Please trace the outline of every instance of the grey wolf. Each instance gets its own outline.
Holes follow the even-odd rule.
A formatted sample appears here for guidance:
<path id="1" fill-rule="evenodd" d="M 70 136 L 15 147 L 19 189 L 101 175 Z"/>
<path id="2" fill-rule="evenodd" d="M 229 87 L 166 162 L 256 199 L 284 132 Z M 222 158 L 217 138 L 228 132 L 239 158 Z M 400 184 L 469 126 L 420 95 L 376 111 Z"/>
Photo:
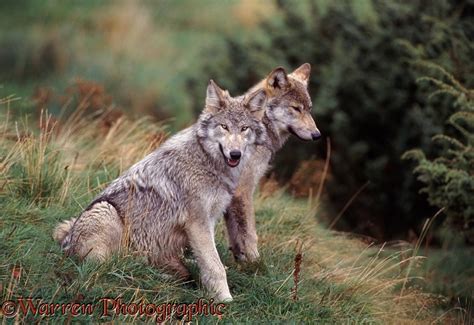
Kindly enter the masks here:
<path id="1" fill-rule="evenodd" d="M 187 278 L 189 274 L 181 259 L 184 247 L 190 246 L 200 269 L 202 283 L 211 296 L 220 301 L 232 300 L 227 283 L 225 270 L 217 251 L 214 240 L 214 226 L 228 205 L 238 184 L 241 173 L 249 162 L 256 145 L 265 141 L 265 132 L 261 121 L 266 94 L 260 89 L 239 98 L 233 98 L 211 80 L 208 86 L 205 107 L 197 123 L 173 136 L 155 151 L 144 158 L 115 180 L 83 211 L 79 217 L 60 224 L 54 232 L 54 237 L 67 253 L 101 261 L 120 249 L 125 241 L 135 250 L 147 256 L 150 263 L 172 272 L 183 278 Z"/>
<path id="2" fill-rule="evenodd" d="M 225 218 L 230 247 L 235 259 L 240 262 L 255 262 L 259 257 L 257 244 L 258 238 L 256 230 L 253 203 L 253 195 L 258 182 L 268 168 L 270 162 L 278 150 L 282 147 L 289 137 L 292 134 L 303 140 L 317 140 L 321 135 L 311 114 L 312 102 L 307 89 L 311 68 L 310 64 L 305 63 L 288 75 L 282 67 L 275 68 L 266 78 L 250 89 L 247 93 L 252 93 L 258 90 L 264 90 L 267 95 L 267 101 L 262 122 L 265 128 L 267 136 L 264 142 L 258 145 L 250 163 L 245 166 L 238 186 L 230 204 L 225 213 Z"/>

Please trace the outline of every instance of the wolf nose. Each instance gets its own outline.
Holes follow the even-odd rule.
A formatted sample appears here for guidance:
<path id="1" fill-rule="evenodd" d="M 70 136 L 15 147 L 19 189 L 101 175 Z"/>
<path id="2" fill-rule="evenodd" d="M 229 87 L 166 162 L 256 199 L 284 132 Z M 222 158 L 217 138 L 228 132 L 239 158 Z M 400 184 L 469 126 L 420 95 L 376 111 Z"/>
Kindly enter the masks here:
<path id="1" fill-rule="evenodd" d="M 318 131 L 311 133 L 312 139 L 313 141 L 319 139 L 321 137 L 321 133 Z"/>
<path id="2" fill-rule="evenodd" d="M 232 150 L 231 152 L 230 150 L 230 155 L 231 159 L 236 160 L 240 159 L 241 155 L 241 152 L 238 150 Z"/>

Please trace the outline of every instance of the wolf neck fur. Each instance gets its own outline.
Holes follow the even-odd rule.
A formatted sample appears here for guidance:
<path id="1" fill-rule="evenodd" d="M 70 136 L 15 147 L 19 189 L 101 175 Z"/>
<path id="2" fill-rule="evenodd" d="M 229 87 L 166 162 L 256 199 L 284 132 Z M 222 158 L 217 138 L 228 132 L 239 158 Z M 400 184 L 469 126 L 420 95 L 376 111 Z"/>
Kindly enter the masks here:
<path id="1" fill-rule="evenodd" d="M 262 122 L 265 128 L 269 142 L 266 146 L 271 152 L 273 156 L 285 143 L 289 137 L 289 133 L 286 131 L 282 131 L 278 128 L 276 126 L 266 113 L 262 120 Z"/>

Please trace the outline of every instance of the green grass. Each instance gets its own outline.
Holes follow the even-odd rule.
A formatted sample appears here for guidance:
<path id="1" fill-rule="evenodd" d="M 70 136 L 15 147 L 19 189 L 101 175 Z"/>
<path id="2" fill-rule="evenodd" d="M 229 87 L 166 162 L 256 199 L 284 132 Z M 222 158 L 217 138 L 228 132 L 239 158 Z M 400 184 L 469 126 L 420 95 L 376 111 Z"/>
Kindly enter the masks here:
<path id="1" fill-rule="evenodd" d="M 423 251 L 422 254 L 426 255 L 427 259 L 420 271 L 425 279 L 424 285 L 425 289 L 431 292 L 442 295 L 447 306 L 462 306 L 471 312 L 471 318 L 474 318 L 474 310 L 473 306 L 474 300 L 474 261 L 472 257 L 474 254 L 474 250 L 470 247 L 465 247 L 461 246 L 447 249 L 441 248 L 430 248 Z"/>
<path id="2" fill-rule="evenodd" d="M 101 317 L 100 298 L 119 298 L 128 303 L 192 303 L 205 295 L 199 282 L 198 269 L 190 253 L 186 261 L 193 275 L 193 281 L 182 283 L 154 268 L 132 253 L 123 253 L 102 264 L 66 257 L 52 238 L 52 231 L 58 222 L 79 214 L 97 192 L 122 171 L 158 145 L 156 138 L 163 139 L 164 128 L 145 119 L 134 121 L 122 117 L 110 128 L 101 127 L 100 119 L 93 119 L 78 112 L 68 118 L 54 123 L 46 113 L 42 120 L 52 124 L 39 130 L 10 116 L 2 115 L 0 128 L 0 301 L 16 300 L 20 297 L 41 298 L 43 302 L 52 303 L 83 302 L 97 305 L 93 316 L 79 315 L 73 319 L 83 322 L 111 321 L 111 317 Z M 255 265 L 245 266 L 236 264 L 228 251 L 222 222 L 217 227 L 218 252 L 227 268 L 229 286 L 235 300 L 226 306 L 221 320 L 213 316 L 197 316 L 200 323 L 235 322 L 247 322 L 348 323 L 362 324 L 375 323 L 442 323 L 462 316 L 462 312 L 454 311 L 444 313 L 436 308 L 439 299 L 412 286 L 413 276 L 407 272 L 406 264 L 417 264 L 421 257 L 413 256 L 411 248 L 398 249 L 372 246 L 354 238 L 327 230 L 318 223 L 318 208 L 310 201 L 293 199 L 280 191 L 272 194 L 257 195 L 255 202 L 262 260 Z M 144 321 L 155 322 L 153 318 L 118 315 L 115 320 L 134 322 Z M 57 314 L 43 317 L 45 321 L 66 321 L 72 319 L 71 315 Z M 20 313 L 15 320 L 26 322 L 38 321 L 42 316 L 24 315 Z M 300 268 L 295 265 L 296 248 L 302 244 L 302 262 Z M 293 294 L 295 268 L 299 269 L 297 300 Z"/>

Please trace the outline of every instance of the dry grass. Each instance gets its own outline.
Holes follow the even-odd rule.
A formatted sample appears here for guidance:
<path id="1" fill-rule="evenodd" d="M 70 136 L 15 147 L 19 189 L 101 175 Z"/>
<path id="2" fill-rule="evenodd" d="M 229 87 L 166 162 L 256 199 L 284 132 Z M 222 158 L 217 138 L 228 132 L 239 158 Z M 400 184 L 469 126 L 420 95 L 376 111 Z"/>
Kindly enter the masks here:
<path id="1" fill-rule="evenodd" d="M 104 124 L 104 118 L 107 118 L 107 111 L 94 116 L 85 115 L 85 106 L 80 106 L 71 115 L 63 119 L 56 119 L 45 110 L 40 113 L 39 130 L 32 131 L 28 119 L 13 122 L 8 109 L 2 118 L 0 144 L 5 151 L 0 157 L 0 194 L 2 189 L 29 198 L 36 202 L 48 205 L 53 202 L 64 204 L 66 199 L 71 196 L 71 191 L 83 186 L 86 180 L 88 191 L 93 191 L 120 173 L 153 150 L 167 137 L 163 127 L 146 117 L 133 121 L 122 115 L 110 124 Z M 104 180 L 92 181 L 84 177 L 84 173 L 101 168 L 106 175 Z"/>

